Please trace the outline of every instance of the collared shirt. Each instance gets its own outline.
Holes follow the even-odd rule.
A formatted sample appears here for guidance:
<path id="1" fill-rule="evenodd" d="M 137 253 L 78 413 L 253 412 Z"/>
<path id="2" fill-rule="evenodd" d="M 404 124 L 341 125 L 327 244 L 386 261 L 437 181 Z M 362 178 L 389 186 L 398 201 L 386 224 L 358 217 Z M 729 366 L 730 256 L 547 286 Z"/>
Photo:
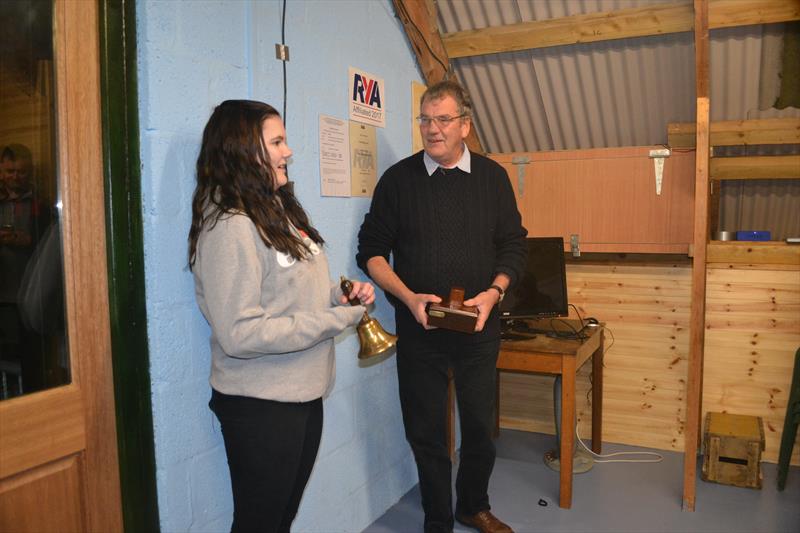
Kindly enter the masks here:
<path id="1" fill-rule="evenodd" d="M 471 173 L 471 159 L 470 152 L 465 143 L 463 146 L 463 152 L 461 157 L 455 166 L 450 168 L 458 168 L 467 173 Z M 424 152 L 423 159 L 426 169 L 428 175 L 431 176 L 441 165 L 430 157 L 427 152 Z"/>

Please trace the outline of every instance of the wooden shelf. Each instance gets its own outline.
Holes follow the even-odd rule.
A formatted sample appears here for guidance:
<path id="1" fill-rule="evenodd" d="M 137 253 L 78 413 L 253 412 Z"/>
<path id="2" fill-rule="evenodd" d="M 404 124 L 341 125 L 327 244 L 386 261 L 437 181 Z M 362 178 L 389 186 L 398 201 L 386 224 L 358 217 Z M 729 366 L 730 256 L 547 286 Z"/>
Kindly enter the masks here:
<path id="1" fill-rule="evenodd" d="M 788 265 L 800 268 L 800 245 L 787 243 L 780 241 L 710 241 L 707 246 L 707 263 L 777 265 Z"/>
<path id="2" fill-rule="evenodd" d="M 768 144 L 793 144 L 800 143 L 800 119 L 795 118 L 767 119 L 748 120 L 738 121 L 716 121 L 710 123 L 710 146 L 734 146 Z M 671 148 L 694 148 L 696 141 L 696 123 L 670 123 L 667 128 L 668 136 L 668 142 Z"/>
<path id="3" fill-rule="evenodd" d="M 749 156 L 710 158 L 710 179 L 720 180 L 765 179 L 800 179 L 800 156 L 794 155 L 786 155 L 782 156 Z"/>

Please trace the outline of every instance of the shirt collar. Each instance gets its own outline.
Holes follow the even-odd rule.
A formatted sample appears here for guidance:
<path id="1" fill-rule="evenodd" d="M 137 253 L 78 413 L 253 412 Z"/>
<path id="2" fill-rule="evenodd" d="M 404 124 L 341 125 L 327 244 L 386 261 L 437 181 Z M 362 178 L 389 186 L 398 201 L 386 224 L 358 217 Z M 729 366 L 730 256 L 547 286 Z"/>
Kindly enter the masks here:
<path id="1" fill-rule="evenodd" d="M 463 145 L 463 152 L 461 157 L 455 166 L 450 168 L 458 168 L 467 173 L 471 173 L 471 157 L 470 152 L 465 143 Z M 429 176 L 433 174 L 441 165 L 434 160 L 425 151 L 423 157 L 426 170 Z"/>

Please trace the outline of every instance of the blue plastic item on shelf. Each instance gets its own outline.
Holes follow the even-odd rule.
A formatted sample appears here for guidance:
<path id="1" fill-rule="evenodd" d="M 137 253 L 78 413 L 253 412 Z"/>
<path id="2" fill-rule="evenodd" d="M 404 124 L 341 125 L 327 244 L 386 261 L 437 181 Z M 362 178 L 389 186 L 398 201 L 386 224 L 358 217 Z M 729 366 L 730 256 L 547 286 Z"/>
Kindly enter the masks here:
<path id="1" fill-rule="evenodd" d="M 737 231 L 736 236 L 737 240 L 742 241 L 771 241 L 771 231 Z"/>

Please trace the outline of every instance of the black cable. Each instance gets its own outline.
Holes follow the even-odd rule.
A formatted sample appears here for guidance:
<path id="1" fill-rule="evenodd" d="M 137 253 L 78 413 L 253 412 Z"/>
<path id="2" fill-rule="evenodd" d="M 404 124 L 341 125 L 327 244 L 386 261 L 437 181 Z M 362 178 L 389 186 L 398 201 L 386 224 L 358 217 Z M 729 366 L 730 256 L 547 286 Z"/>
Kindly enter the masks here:
<path id="1" fill-rule="evenodd" d="M 604 354 L 608 352 L 615 343 L 615 338 L 612 330 L 605 326 L 604 327 L 604 331 L 607 331 L 611 336 L 611 344 L 604 348 Z"/>
<path id="2" fill-rule="evenodd" d="M 557 338 L 585 340 L 590 336 L 585 333 L 586 328 L 591 327 L 599 323 L 596 318 L 590 317 L 584 319 L 579 310 L 573 303 L 568 306 L 573 308 L 579 320 L 581 328 L 578 330 L 566 320 L 559 318 L 552 318 L 550 321 L 550 325 L 553 335 Z M 559 330 L 555 327 L 557 323 L 564 324 L 570 331 Z M 613 333 L 611 333 L 612 337 L 612 346 L 613 344 Z"/>
<path id="3" fill-rule="evenodd" d="M 577 316 L 580 321 L 581 326 L 581 330 L 582 330 L 586 327 L 583 319 L 577 307 L 573 304 L 569 304 L 569 307 L 572 307 L 575 311 Z"/>
<path id="4" fill-rule="evenodd" d="M 579 330 L 575 329 L 568 321 L 560 318 L 552 318 L 550 321 L 550 325 L 552 332 L 556 338 L 575 340 L 584 340 L 588 337 L 583 333 L 583 329 Z M 571 331 L 558 330 L 555 326 L 556 323 L 560 323 L 567 327 Z"/>
<path id="5" fill-rule="evenodd" d="M 287 61 L 282 59 L 283 79 L 283 119 L 285 125 L 287 122 L 287 69 L 286 65 Z M 281 24 L 281 45 L 285 47 L 285 21 L 287 0 L 283 1 Z"/>

